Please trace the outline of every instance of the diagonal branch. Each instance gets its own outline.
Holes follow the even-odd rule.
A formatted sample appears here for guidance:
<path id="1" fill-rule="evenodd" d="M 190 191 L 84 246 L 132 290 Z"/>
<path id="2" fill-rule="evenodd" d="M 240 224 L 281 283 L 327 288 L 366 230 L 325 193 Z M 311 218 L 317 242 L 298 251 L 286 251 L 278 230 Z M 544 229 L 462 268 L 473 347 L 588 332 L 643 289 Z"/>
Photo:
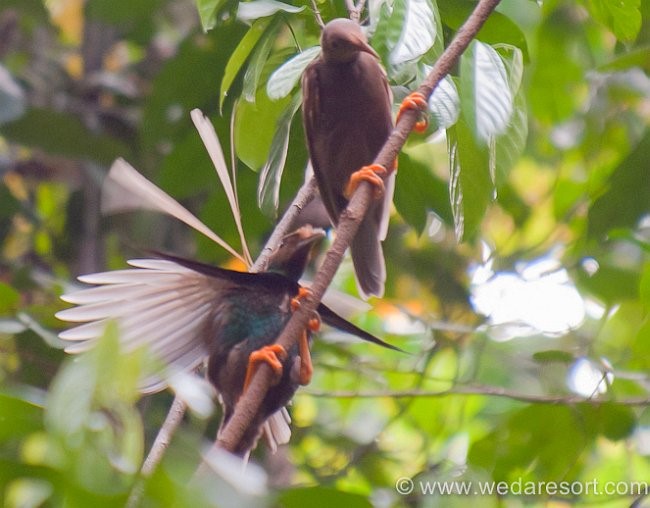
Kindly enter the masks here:
<path id="1" fill-rule="evenodd" d="M 287 349 L 296 343 L 334 276 L 343 258 L 345 251 L 350 244 L 372 200 L 372 186 L 364 181 L 353 195 L 346 210 L 341 214 L 336 232 L 336 238 L 328 251 L 311 287 L 311 295 L 304 299 L 302 306 L 292 317 L 276 342 Z M 418 90 L 428 99 L 439 82 L 447 75 L 498 4 L 500 0 L 480 0 L 475 9 L 438 60 Z M 247 390 L 236 405 L 235 411 L 215 445 L 232 452 L 235 448 L 258 411 L 271 383 L 272 372 L 267 365 L 263 364 L 257 370 Z M 374 162 L 385 167 L 390 168 L 414 126 L 419 113 L 413 110 L 407 110 L 400 117 L 399 121 Z"/>

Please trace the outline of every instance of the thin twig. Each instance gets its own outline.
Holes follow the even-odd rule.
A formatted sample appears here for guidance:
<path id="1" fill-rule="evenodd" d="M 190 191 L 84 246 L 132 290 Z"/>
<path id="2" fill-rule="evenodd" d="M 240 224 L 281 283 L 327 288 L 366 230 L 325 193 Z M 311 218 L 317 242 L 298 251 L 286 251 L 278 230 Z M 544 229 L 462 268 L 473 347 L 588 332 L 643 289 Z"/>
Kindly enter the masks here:
<path id="1" fill-rule="evenodd" d="M 319 9 L 317 5 L 316 0 L 310 0 L 312 12 L 314 13 L 317 23 L 321 29 L 325 26 L 325 24 L 323 20 Z"/>
<path id="2" fill-rule="evenodd" d="M 637 397 L 617 399 L 590 397 L 583 397 L 576 395 L 544 395 L 528 394 L 494 386 L 464 386 L 460 385 L 447 390 L 435 391 L 417 389 L 409 390 L 348 391 L 318 391 L 306 390 L 304 394 L 322 398 L 338 398 L 342 399 L 357 398 L 389 398 L 393 399 L 406 398 L 435 398 L 453 396 L 472 396 L 476 395 L 505 398 L 517 401 L 544 404 L 570 405 L 583 404 L 597 405 L 608 404 L 614 404 L 626 406 L 650 406 L 650 397 Z"/>
<path id="3" fill-rule="evenodd" d="M 361 14 L 364 8 L 365 4 L 365 0 L 358 0 L 355 5 L 351 0 L 348 4 L 347 3 L 350 16 L 350 19 L 358 23 L 360 23 Z"/>
<path id="4" fill-rule="evenodd" d="M 142 467 L 140 473 L 140 478 L 132 490 L 126 505 L 127 508 L 134 508 L 138 506 L 144 492 L 144 480 L 151 475 L 162 458 L 170 443 L 173 435 L 180 424 L 186 411 L 186 404 L 177 396 L 176 396 L 164 421 L 158 433 Z"/>
<path id="5" fill-rule="evenodd" d="M 346 209 L 340 216 L 335 240 L 328 251 L 311 287 L 311 295 L 305 298 L 300 309 L 294 313 L 276 342 L 287 349 L 294 345 L 306 327 L 325 291 L 331 282 L 343 258 L 344 253 L 351 242 L 372 200 L 372 186 L 366 182 L 362 182 L 355 192 Z M 462 53 L 470 43 L 496 6 L 500 0 L 480 0 L 475 9 L 438 60 L 427 77 L 418 90 L 428 99 L 436 86 L 452 69 Z M 245 394 L 239 399 L 233 415 L 219 437 L 216 446 L 230 451 L 234 450 L 258 411 L 271 383 L 272 374 L 268 365 L 262 364 L 257 370 Z M 417 120 L 418 112 L 413 110 L 407 110 L 400 117 L 399 121 L 374 162 L 388 168 L 392 167 L 393 163 Z"/>

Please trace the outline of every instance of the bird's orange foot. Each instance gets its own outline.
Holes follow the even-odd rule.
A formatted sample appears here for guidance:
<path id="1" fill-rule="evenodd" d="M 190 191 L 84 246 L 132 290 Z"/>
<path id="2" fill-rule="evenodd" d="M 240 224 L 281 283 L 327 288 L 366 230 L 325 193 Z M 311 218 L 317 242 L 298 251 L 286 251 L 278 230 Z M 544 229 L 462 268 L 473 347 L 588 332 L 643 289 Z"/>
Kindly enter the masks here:
<path id="1" fill-rule="evenodd" d="M 349 199 L 354 193 L 359 184 L 363 181 L 366 181 L 370 183 L 375 187 L 374 192 L 375 199 L 379 199 L 384 193 L 385 188 L 384 185 L 383 178 L 381 178 L 387 174 L 386 168 L 379 164 L 371 164 L 371 165 L 362 167 L 362 168 L 352 174 L 346 187 L 344 195 Z"/>
<path id="2" fill-rule="evenodd" d="M 413 129 L 419 133 L 425 132 L 428 126 L 428 120 L 425 115 L 428 105 L 426 100 L 423 94 L 419 92 L 413 92 L 406 97 L 401 104 L 397 116 L 396 124 L 404 112 L 408 110 L 414 110 L 418 111 L 420 116 L 418 121 L 415 124 Z"/>
<path id="3" fill-rule="evenodd" d="M 291 308 L 293 312 L 297 311 L 301 306 L 301 300 L 311 295 L 312 293 L 310 289 L 304 287 L 300 287 L 298 293 L 290 302 Z"/>
<path id="4" fill-rule="evenodd" d="M 249 357 L 243 392 L 245 392 L 249 385 L 254 375 L 261 363 L 267 363 L 271 368 L 275 376 L 275 382 L 272 384 L 277 384 L 282 376 L 283 370 L 282 362 L 287 358 L 287 353 L 284 347 L 278 344 L 274 344 L 263 347 L 258 350 L 252 352 Z"/>
<path id="5" fill-rule="evenodd" d="M 299 379 L 299 383 L 304 386 L 309 384 L 312 378 L 313 372 L 313 363 L 312 363 L 307 332 L 305 330 L 301 336 L 299 342 L 300 359 L 301 359 Z"/>

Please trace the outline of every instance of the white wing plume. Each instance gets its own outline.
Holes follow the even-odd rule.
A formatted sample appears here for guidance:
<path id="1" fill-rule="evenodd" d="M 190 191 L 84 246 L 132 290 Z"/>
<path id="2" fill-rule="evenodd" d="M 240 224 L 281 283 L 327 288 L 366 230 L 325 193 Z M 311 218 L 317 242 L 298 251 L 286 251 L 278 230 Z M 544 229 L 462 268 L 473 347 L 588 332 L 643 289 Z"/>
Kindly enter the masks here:
<path id="1" fill-rule="evenodd" d="M 149 393 L 164 389 L 167 383 L 163 377 L 182 371 L 190 371 L 201 365 L 208 353 L 204 338 L 205 330 L 221 290 L 228 283 L 199 273 L 168 260 L 146 259 L 128 261 L 133 268 L 82 276 L 79 280 L 97 286 L 61 296 L 63 300 L 79 306 L 58 312 L 55 316 L 62 320 L 81 324 L 61 333 L 58 337 L 71 342 L 65 352 L 78 353 L 90 349 L 103 334 L 106 324 L 110 320 L 116 321 L 120 331 L 120 342 L 126 352 L 145 346 L 160 364 L 166 366 L 165 373 L 159 372 L 141 380 L 141 391 Z"/>

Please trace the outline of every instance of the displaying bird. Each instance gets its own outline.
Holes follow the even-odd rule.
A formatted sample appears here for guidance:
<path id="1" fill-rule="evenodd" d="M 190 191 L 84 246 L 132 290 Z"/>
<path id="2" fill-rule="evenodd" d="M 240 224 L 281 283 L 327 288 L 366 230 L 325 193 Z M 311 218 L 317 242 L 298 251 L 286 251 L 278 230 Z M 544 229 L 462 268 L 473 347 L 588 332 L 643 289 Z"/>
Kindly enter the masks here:
<path id="1" fill-rule="evenodd" d="M 325 235 L 322 230 L 305 226 L 286 236 L 271 257 L 269 271 L 264 273 L 238 272 L 164 254 L 159 254 L 160 259 L 142 259 L 128 262 L 134 268 L 81 276 L 80 281 L 99 286 L 64 295 L 63 300 L 80 306 L 59 312 L 56 316 L 62 320 L 87 323 L 60 333 L 62 339 L 76 342 L 65 350 L 77 353 L 90 348 L 101 336 L 108 320 L 117 320 L 120 332 L 120 340 L 127 350 L 146 345 L 151 353 L 170 367 L 171 372 L 196 369 L 207 359 L 207 376 L 219 394 L 223 409 L 222 428 L 232 415 L 235 405 L 260 361 L 267 362 L 273 369 L 277 382 L 269 391 L 256 418 L 234 452 L 244 456 L 255 444 L 264 429 L 272 442 L 286 443 L 289 432 L 284 408 L 300 385 L 309 383 L 312 370 L 308 341 L 318 321 L 313 321 L 297 345 L 288 351 L 274 343 L 295 310 L 304 291 L 298 281 L 307 263 L 311 245 Z M 397 349 L 355 326 L 321 303 L 317 309 L 320 318 L 326 323 L 368 341 L 393 349 Z M 166 382 L 161 375 L 152 375 L 142 380 L 142 392 L 152 392 L 165 388 Z"/>
<path id="2" fill-rule="evenodd" d="M 361 295 L 383 295 L 386 273 L 381 241 L 385 239 L 394 186 L 394 174 L 389 175 L 385 183 L 374 171 L 386 173 L 386 169 L 379 167 L 366 168 L 374 159 L 392 131 L 392 94 L 384 71 L 380 64 L 378 54 L 369 46 L 359 24 L 343 18 L 329 21 L 321 33 L 321 55 L 307 67 L 302 77 L 303 105 L 303 119 L 309 152 L 320 194 L 331 219 L 335 226 L 353 190 L 348 185 L 352 178 L 353 188 L 360 178 L 370 180 L 383 190 L 383 199 L 372 203 L 351 245 L 351 254 Z"/>

